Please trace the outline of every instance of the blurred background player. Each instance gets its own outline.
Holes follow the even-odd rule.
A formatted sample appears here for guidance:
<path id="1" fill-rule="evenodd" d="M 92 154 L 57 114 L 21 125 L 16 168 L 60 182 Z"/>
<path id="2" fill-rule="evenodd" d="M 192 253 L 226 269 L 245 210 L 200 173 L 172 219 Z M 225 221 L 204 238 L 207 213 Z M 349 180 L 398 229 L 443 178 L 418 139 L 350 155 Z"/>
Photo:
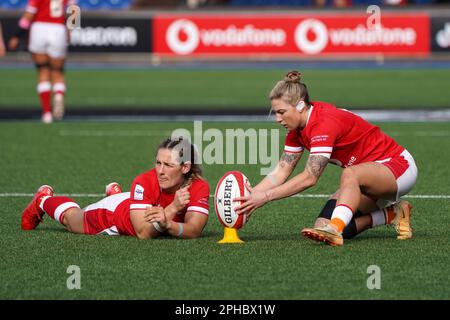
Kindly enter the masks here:
<path id="1" fill-rule="evenodd" d="M 381 131 L 379 127 L 373 125 L 356 115 L 344 109 L 339 109 L 328 103 L 310 101 L 308 90 L 305 84 L 301 82 L 301 74 L 296 71 L 290 71 L 283 80 L 278 82 L 272 90 L 269 97 L 277 122 L 286 128 L 287 132 L 284 151 L 278 164 L 273 171 L 254 188 L 248 187 L 251 194 L 245 197 L 238 197 L 234 201 L 245 201 L 236 209 L 239 214 L 246 212 L 250 215 L 254 210 L 270 201 L 284 198 L 301 192 L 316 185 L 328 162 L 338 165 L 344 169 L 341 175 L 339 190 L 332 196 L 320 213 L 314 228 L 303 229 L 302 234 L 307 238 L 336 246 L 342 245 L 344 237 L 350 238 L 367 229 L 381 225 L 394 225 L 398 234 L 398 239 L 408 239 L 412 237 L 412 230 L 410 224 L 410 215 L 411 205 L 405 201 L 400 201 L 400 197 L 406 195 L 414 187 L 417 177 L 417 168 L 413 158 L 407 150 Z M 305 149 L 309 149 L 309 156 L 304 171 L 288 180 Z"/>
<path id="2" fill-rule="evenodd" d="M 0 57 L 4 56 L 6 54 L 6 50 L 4 42 L 2 29 L 1 22 L 0 24 Z"/>
<path id="3" fill-rule="evenodd" d="M 15 35 L 9 41 L 8 45 L 9 49 L 13 51 L 17 49 L 20 39 L 25 37 L 29 30 L 29 38 L 28 47 L 38 72 L 38 79 L 37 90 L 40 100 L 42 111 L 42 122 L 47 123 L 53 122 L 53 118 L 60 121 L 64 115 L 64 97 L 66 90 L 64 75 L 64 68 L 67 50 L 69 34 L 66 25 L 66 10 L 68 6 L 75 3 L 75 0 L 29 0 L 25 12 L 21 17 L 18 24 L 18 29 Z M 53 90 L 53 114 L 51 105 L 52 95 Z"/>
<path id="4" fill-rule="evenodd" d="M 201 168 L 196 162 L 197 154 L 193 145 L 189 142 L 180 138 L 175 140 L 167 139 L 158 146 L 156 157 L 156 164 L 154 168 L 136 177 L 132 185 L 131 192 L 122 193 L 120 186 L 116 183 L 109 184 L 106 188 L 107 197 L 82 209 L 72 199 L 62 196 L 54 196 L 52 187 L 45 185 L 40 187 L 29 205 L 23 212 L 21 225 L 23 230 L 34 230 L 42 220 L 44 213 L 62 224 L 72 233 L 94 235 L 98 234 L 135 236 L 141 239 L 149 239 L 165 234 L 181 238 L 195 238 L 200 236 L 208 220 L 209 200 L 209 185 L 201 176 Z"/>

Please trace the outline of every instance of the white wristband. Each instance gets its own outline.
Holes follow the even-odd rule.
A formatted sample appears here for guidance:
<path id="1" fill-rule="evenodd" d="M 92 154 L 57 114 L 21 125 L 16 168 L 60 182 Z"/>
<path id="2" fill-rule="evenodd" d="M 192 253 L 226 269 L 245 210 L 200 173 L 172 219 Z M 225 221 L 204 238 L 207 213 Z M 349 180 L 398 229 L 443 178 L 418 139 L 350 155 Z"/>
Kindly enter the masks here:
<path id="1" fill-rule="evenodd" d="M 152 223 L 154 227 L 158 232 L 163 233 L 163 229 L 162 228 L 158 222 L 152 222 Z"/>
<path id="2" fill-rule="evenodd" d="M 178 231 L 177 237 L 181 237 L 183 233 L 184 229 L 184 227 L 182 223 L 178 223 L 179 229 L 179 233 Z"/>

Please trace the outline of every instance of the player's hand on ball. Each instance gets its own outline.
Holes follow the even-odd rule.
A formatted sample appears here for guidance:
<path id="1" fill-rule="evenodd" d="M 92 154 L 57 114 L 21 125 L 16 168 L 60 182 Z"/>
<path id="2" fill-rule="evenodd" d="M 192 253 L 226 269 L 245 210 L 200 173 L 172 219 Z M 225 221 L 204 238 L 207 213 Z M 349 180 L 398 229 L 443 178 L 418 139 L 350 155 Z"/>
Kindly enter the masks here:
<path id="1" fill-rule="evenodd" d="M 155 206 L 153 207 L 148 207 L 145 212 L 144 217 L 145 221 L 149 222 L 150 223 L 157 222 L 163 228 L 167 228 L 167 224 L 168 222 L 165 215 L 164 208 L 159 206 Z"/>
<path id="2" fill-rule="evenodd" d="M 259 191 L 252 188 L 247 184 L 244 185 L 250 193 L 249 195 L 241 197 L 234 198 L 233 202 L 234 201 L 242 201 L 241 205 L 235 208 L 236 214 L 242 214 L 247 213 L 247 219 L 249 218 L 253 211 L 262 206 L 270 200 L 266 192 Z"/>

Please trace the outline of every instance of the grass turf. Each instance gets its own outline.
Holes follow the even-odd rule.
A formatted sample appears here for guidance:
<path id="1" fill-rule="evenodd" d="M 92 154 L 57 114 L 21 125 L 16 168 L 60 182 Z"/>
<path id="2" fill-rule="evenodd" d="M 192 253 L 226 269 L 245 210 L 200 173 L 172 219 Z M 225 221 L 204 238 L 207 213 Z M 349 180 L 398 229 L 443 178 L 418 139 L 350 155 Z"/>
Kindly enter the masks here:
<path id="1" fill-rule="evenodd" d="M 156 144 L 172 130 L 181 127 L 192 128 L 192 123 L 59 123 L 48 127 L 36 122 L 0 123 L 1 156 L 0 193 L 0 233 L 2 237 L 0 267 L 0 299 L 285 299 L 449 299 L 449 274 L 448 235 L 450 231 L 449 199 L 413 199 L 415 236 L 410 241 L 397 241 L 393 230 L 386 227 L 369 230 L 338 249 L 306 241 L 300 237 L 299 230 L 312 224 L 325 199 L 309 198 L 290 198 L 268 204 L 256 212 L 248 224 L 238 233 L 247 242 L 242 245 L 218 245 L 223 230 L 212 209 L 204 236 L 195 240 L 178 240 L 169 238 L 141 241 L 131 237 L 84 236 L 70 234 L 60 225 L 48 218 L 33 232 L 20 231 L 20 213 L 31 198 L 4 194 L 19 192 L 31 193 L 41 184 L 48 183 L 54 186 L 56 193 L 101 193 L 107 182 L 118 181 L 127 189 L 136 175 L 151 167 Z M 419 167 L 419 179 L 412 195 L 435 194 L 450 195 L 448 159 L 450 124 L 400 123 L 380 126 L 413 154 Z M 234 168 L 245 172 L 255 185 L 261 178 L 258 165 L 204 165 L 205 175 L 210 182 L 212 193 L 220 175 Z M 336 189 L 340 170 L 330 165 L 316 187 L 307 193 L 331 193 Z M 65 272 L 70 265 L 78 265 L 81 271 L 81 290 L 68 290 L 65 283 L 70 275 Z M 366 285 L 369 265 L 378 265 L 381 270 L 381 290 L 369 290 Z M 204 128 L 277 128 L 267 124 L 205 124 Z M 83 206 L 99 199 L 84 197 L 75 199 Z"/>
<path id="2" fill-rule="evenodd" d="M 267 97 L 272 87 L 289 70 L 238 70 L 234 69 L 224 70 L 106 70 L 102 69 L 84 70 L 68 69 L 66 76 L 68 88 L 67 95 L 67 103 L 68 107 L 87 108 L 135 107 L 152 108 L 184 108 L 188 107 L 203 108 L 260 108 L 269 105 Z M 450 107 L 450 92 L 448 88 L 450 69 L 437 69 L 364 70 L 360 69 L 342 70 L 304 70 L 304 80 L 308 85 L 311 99 L 325 101 L 347 108 L 421 108 Z M 38 99 L 36 94 L 35 71 L 31 69 L 2 69 L 0 80 L 0 110 L 6 108 L 23 108 L 38 107 Z M 292 66 L 301 70 L 302 64 Z"/>

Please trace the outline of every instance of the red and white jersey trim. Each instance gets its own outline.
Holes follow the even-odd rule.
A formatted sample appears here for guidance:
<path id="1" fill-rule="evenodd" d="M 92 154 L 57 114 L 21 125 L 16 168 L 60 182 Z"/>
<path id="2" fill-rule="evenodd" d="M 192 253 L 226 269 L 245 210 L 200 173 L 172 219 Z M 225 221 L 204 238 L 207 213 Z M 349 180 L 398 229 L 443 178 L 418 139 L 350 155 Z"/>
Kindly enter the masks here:
<path id="1" fill-rule="evenodd" d="M 202 213 L 208 215 L 209 213 L 208 209 L 203 208 L 198 206 L 189 206 L 186 211 L 188 212 L 191 211 Z"/>
<path id="2" fill-rule="evenodd" d="M 305 149 L 302 147 L 296 147 L 286 146 L 285 144 L 284 151 L 292 153 L 299 153 L 303 151 Z"/>
<path id="3" fill-rule="evenodd" d="M 62 214 L 66 211 L 71 208 L 80 208 L 78 204 L 74 202 L 67 202 L 62 204 L 57 207 L 54 213 L 54 216 L 55 220 L 62 223 L 62 222 L 60 219 Z"/>
<path id="4" fill-rule="evenodd" d="M 310 151 L 310 155 L 320 155 L 325 157 L 329 159 L 333 150 L 333 148 L 331 147 L 312 147 Z"/>
<path id="5" fill-rule="evenodd" d="M 151 207 L 151 205 L 149 204 L 131 204 L 130 207 L 131 210 L 140 209 L 147 209 L 147 207 Z"/>
<path id="6" fill-rule="evenodd" d="M 381 160 L 379 160 L 374 161 L 381 164 L 389 161 L 393 158 L 389 158 Z"/>

